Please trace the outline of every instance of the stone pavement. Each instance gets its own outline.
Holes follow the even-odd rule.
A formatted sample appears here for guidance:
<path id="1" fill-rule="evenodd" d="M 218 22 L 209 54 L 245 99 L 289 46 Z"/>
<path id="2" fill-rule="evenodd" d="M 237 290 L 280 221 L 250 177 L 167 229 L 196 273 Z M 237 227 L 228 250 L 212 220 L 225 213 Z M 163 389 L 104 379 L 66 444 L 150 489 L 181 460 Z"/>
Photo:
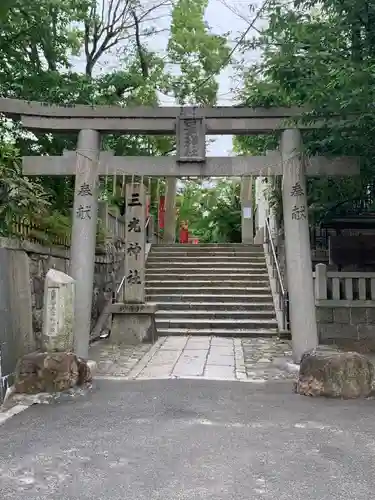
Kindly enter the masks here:
<path id="1" fill-rule="evenodd" d="M 89 358 L 97 363 L 97 376 L 116 377 L 126 377 L 134 367 L 151 348 L 151 344 L 142 344 L 135 346 L 118 346 L 110 344 L 108 340 L 99 340 L 90 346 L 89 353 Z"/>
<path id="2" fill-rule="evenodd" d="M 246 371 L 248 381 L 266 381 L 287 379 L 296 377 L 296 365 L 293 364 L 291 342 L 286 340 L 257 338 L 259 339 L 242 339 L 242 345 L 244 356 L 244 360 Z"/>
<path id="3" fill-rule="evenodd" d="M 102 379 L 121 378 L 134 380 L 179 378 L 248 381 L 260 383 L 272 380 L 280 380 L 294 377 L 296 373 L 288 371 L 288 366 L 291 366 L 291 349 L 288 342 L 275 339 L 266 339 L 262 338 L 252 339 L 186 336 L 162 337 L 154 345 L 144 344 L 137 346 L 111 346 L 108 340 L 99 342 L 91 348 L 90 357 L 98 363 L 97 377 Z"/>

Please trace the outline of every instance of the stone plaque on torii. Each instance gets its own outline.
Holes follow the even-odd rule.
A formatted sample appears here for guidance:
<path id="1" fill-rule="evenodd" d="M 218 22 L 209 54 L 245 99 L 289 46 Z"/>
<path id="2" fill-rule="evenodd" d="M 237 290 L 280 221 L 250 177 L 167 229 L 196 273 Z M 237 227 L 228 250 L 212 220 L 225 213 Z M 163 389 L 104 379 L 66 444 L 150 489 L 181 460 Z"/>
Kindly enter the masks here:
<path id="1" fill-rule="evenodd" d="M 305 110 L 294 108 L 259 109 L 242 107 L 190 108 L 163 107 L 159 108 L 127 108 L 104 106 L 73 106 L 65 107 L 8 99 L 0 99 L 0 112 L 11 117 L 19 117 L 23 126 L 31 130 L 60 131 L 79 131 L 79 145 L 77 154 L 66 154 L 62 157 L 27 157 L 23 159 L 23 172 L 28 175 L 76 175 L 76 182 L 71 257 L 71 268 L 75 270 L 72 275 L 76 280 L 76 318 L 75 333 L 80 338 L 78 354 L 85 357 L 88 345 L 93 277 L 93 266 L 95 250 L 96 212 L 97 199 L 93 195 L 91 204 L 86 206 L 79 192 L 82 179 L 89 179 L 89 189 L 95 192 L 98 175 L 122 174 L 171 177 L 196 176 L 200 177 L 260 175 L 264 176 L 283 175 L 283 198 L 286 244 L 287 269 L 294 269 L 289 285 L 291 325 L 294 357 L 299 360 L 303 351 L 317 345 L 317 336 L 307 213 L 305 174 L 313 176 L 327 175 L 350 176 L 359 174 L 359 163 L 357 158 L 337 158 L 313 157 L 306 162 L 302 152 L 300 131 L 290 124 L 290 118 L 298 120 Z M 141 134 L 177 134 L 177 157 L 116 157 L 107 152 L 100 152 L 99 141 L 100 133 Z M 271 133 L 277 130 L 281 131 L 281 149 L 261 157 L 239 157 L 217 158 L 205 157 L 205 135 Z M 324 123 L 311 121 L 294 125 L 300 129 L 320 128 Z"/>
<path id="2" fill-rule="evenodd" d="M 201 117 L 196 117 L 195 108 L 193 108 L 192 112 L 186 111 L 183 108 L 180 115 L 176 120 L 176 130 L 177 162 L 184 163 L 204 163 L 206 159 L 206 137 L 205 120 Z"/>

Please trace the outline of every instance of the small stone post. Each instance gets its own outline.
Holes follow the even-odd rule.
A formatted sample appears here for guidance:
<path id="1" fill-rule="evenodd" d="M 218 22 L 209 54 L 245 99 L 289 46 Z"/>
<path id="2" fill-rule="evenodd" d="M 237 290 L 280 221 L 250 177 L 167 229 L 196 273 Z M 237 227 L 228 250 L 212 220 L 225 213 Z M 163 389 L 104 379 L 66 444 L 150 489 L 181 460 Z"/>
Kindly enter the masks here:
<path id="1" fill-rule="evenodd" d="M 125 303 L 145 303 L 145 241 L 146 237 L 145 232 L 145 203 L 146 199 L 145 192 L 145 186 L 142 184 L 128 184 L 126 187 L 126 202 L 125 223 L 126 227 L 125 250 L 125 286 L 124 299 Z"/>
<path id="2" fill-rule="evenodd" d="M 254 242 L 253 225 L 253 198 L 252 194 L 253 186 L 253 176 L 244 176 L 241 180 L 241 208 L 242 210 L 241 223 L 242 243 L 251 244 Z"/>
<path id="3" fill-rule="evenodd" d="M 46 275 L 44 291 L 44 314 L 42 344 L 42 350 L 48 352 L 53 351 L 68 352 L 72 352 L 74 348 L 74 312 L 75 288 L 75 280 L 66 274 L 51 268 Z"/>
<path id="4" fill-rule="evenodd" d="M 285 234 L 286 262 L 288 277 L 288 284 L 293 355 L 295 362 L 299 362 L 304 352 L 314 348 L 318 345 L 318 340 L 312 270 L 312 264 L 309 233 L 305 172 L 305 168 L 301 148 L 301 135 L 299 129 L 289 129 L 282 132 L 281 150 L 283 165 L 283 186 L 282 191 Z"/>
<path id="5" fill-rule="evenodd" d="M 176 237 L 176 212 L 175 203 L 176 197 L 177 177 L 167 177 L 167 186 L 165 200 L 165 208 L 164 235 L 163 242 L 168 244 L 175 243 Z"/>
<path id="6" fill-rule="evenodd" d="M 327 266 L 322 263 L 318 263 L 315 268 L 315 296 L 316 300 L 327 300 Z"/>
<path id="7" fill-rule="evenodd" d="M 100 133 L 93 130 L 81 130 L 78 137 L 77 166 L 75 185 L 71 250 L 70 275 L 76 280 L 74 337 L 75 345 L 75 354 L 87 360 L 90 335 L 95 253 L 96 242 L 98 195 L 97 190 L 100 144 Z"/>

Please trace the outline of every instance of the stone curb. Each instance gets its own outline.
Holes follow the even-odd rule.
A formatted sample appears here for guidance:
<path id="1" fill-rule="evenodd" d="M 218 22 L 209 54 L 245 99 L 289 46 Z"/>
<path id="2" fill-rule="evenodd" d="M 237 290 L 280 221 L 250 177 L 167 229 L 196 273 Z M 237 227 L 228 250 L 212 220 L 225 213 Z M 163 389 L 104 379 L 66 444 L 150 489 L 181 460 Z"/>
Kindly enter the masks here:
<path id="1" fill-rule="evenodd" d="M 143 370 L 148 364 L 156 353 L 164 343 L 168 337 L 163 337 L 158 339 L 144 355 L 136 364 L 124 379 L 133 380 L 138 377 Z"/>

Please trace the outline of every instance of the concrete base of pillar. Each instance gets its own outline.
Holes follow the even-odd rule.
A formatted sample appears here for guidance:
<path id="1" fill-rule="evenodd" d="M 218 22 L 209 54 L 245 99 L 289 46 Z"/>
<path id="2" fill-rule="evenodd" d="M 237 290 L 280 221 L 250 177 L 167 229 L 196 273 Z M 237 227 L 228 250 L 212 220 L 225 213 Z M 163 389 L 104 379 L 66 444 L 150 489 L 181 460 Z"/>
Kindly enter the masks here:
<path id="1" fill-rule="evenodd" d="M 156 306 L 152 304 L 127 304 L 120 303 L 112 305 L 111 309 L 112 317 L 112 323 L 111 332 L 108 342 L 117 345 L 136 345 L 145 342 L 155 342 L 157 338 L 155 319 Z"/>
<path id="2" fill-rule="evenodd" d="M 262 226 L 261 228 L 257 230 L 254 240 L 254 244 L 257 245 L 263 245 L 264 243 L 264 229 Z"/>

